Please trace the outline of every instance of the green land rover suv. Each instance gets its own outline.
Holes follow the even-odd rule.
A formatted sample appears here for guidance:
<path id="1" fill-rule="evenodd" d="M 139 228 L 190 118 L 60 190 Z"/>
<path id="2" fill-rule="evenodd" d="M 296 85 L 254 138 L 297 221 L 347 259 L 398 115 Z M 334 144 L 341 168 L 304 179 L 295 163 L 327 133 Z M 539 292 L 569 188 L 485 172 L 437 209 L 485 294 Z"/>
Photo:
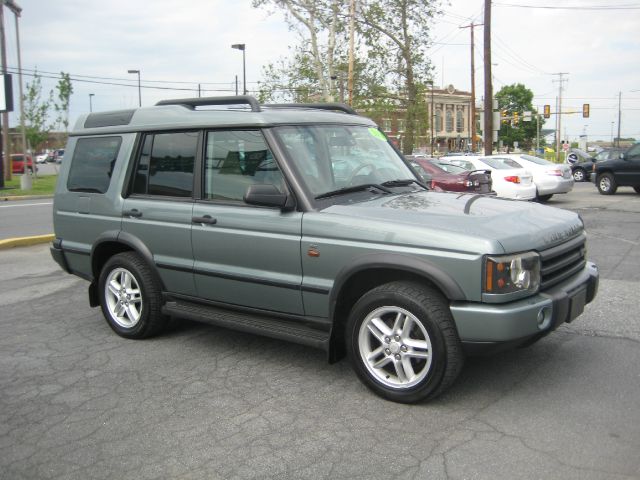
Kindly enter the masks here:
<path id="1" fill-rule="evenodd" d="M 122 337 L 138 339 L 160 333 L 170 318 L 191 319 L 324 349 L 330 362 L 348 355 L 359 378 L 376 393 L 388 399 L 408 403 L 433 398 L 453 384 L 468 353 L 530 344 L 579 315 L 596 294 L 599 279 L 596 266 L 586 260 L 586 239 L 582 220 L 574 213 L 529 202 L 517 202 L 480 195 L 431 191 L 372 121 L 339 104 L 261 105 L 251 96 L 167 100 L 151 107 L 81 116 L 69 138 L 55 194 L 53 257 L 64 270 L 87 280 L 90 306 L 100 306 L 109 326 Z"/>

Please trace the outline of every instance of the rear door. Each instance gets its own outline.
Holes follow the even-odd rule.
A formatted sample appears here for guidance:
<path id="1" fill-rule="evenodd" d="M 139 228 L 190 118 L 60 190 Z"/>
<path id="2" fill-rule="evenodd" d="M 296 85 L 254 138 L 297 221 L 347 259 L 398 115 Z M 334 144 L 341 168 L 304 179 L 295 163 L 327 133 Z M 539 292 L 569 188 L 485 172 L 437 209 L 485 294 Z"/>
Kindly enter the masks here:
<path id="1" fill-rule="evenodd" d="M 122 230 L 129 239 L 138 242 L 150 251 L 166 291 L 188 295 L 195 295 L 195 288 L 193 278 L 193 257 L 191 243 L 191 233 L 193 202 L 194 167 L 201 135 L 198 131 L 146 133 L 142 138 L 131 180 L 130 193 L 124 201 L 122 213 Z"/>

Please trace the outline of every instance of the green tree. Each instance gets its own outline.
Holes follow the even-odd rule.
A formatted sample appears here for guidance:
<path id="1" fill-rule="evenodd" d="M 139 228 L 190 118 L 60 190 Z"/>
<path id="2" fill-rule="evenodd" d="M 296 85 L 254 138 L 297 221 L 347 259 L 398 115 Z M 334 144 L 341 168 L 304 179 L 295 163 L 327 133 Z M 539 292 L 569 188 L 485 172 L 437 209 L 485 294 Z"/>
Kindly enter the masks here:
<path id="1" fill-rule="evenodd" d="M 277 96 L 276 87 L 282 92 L 291 91 L 295 99 L 301 91 L 303 96 L 312 95 L 309 83 L 314 82 L 315 94 L 323 101 L 334 102 L 336 73 L 335 69 L 338 44 L 337 38 L 345 31 L 342 19 L 346 0 L 253 0 L 252 5 L 256 7 L 274 7 L 283 11 L 290 29 L 297 32 L 302 40 L 302 44 L 294 48 L 292 59 L 268 65 L 265 70 L 266 81 L 261 84 L 260 93 L 261 98 Z M 296 67 L 301 67 L 302 71 L 296 73 Z M 284 80 L 279 81 L 278 76 Z"/>
<path id="2" fill-rule="evenodd" d="M 499 137 L 507 147 L 513 148 L 514 142 L 518 142 L 519 147 L 525 149 L 530 149 L 535 142 L 537 131 L 537 126 L 535 118 L 537 111 L 532 104 L 534 93 L 522 84 L 515 84 L 502 87 L 495 97 L 498 101 L 498 106 L 500 111 L 506 111 L 508 117 L 512 117 L 517 112 L 519 118 L 517 126 L 512 120 L 502 124 L 499 133 Z M 530 111 L 533 116 L 531 121 L 523 121 L 523 112 Z M 540 128 L 544 124 L 544 119 L 540 117 Z"/>
<path id="3" fill-rule="evenodd" d="M 375 70 L 374 77 L 384 75 L 388 91 L 393 93 L 390 98 L 405 114 L 405 136 L 402 153 L 409 154 L 413 151 L 420 113 L 426 111 L 426 98 L 419 93 L 430 79 L 432 67 L 425 51 L 430 43 L 431 26 L 434 18 L 440 14 L 440 0 L 370 0 L 362 4 L 356 19 L 359 31 L 363 36 L 368 49 L 367 65 L 369 70 Z"/>
<path id="4" fill-rule="evenodd" d="M 403 112 L 405 129 L 404 152 L 411 153 L 415 143 L 416 130 L 426 129 L 426 99 L 422 93 L 431 75 L 431 66 L 425 52 L 430 40 L 430 26 L 435 16 L 439 14 L 440 0 L 369 0 L 359 4 L 355 18 L 358 37 L 354 70 L 354 107 L 366 111 L 373 116 L 391 112 Z M 347 72 L 348 0 L 253 0 L 253 7 L 273 7 L 283 10 L 290 27 L 300 34 L 301 43 L 292 49 L 292 54 L 287 58 L 263 68 L 264 81 L 260 83 L 260 100 L 265 101 L 279 99 L 291 101 L 333 101 L 341 97 L 340 92 L 345 90 Z"/>
<path id="5" fill-rule="evenodd" d="M 49 111 L 53 103 L 53 92 L 49 93 L 48 97 L 43 98 L 41 77 L 36 71 L 31 82 L 26 84 L 25 92 L 23 96 L 24 104 L 24 115 L 23 119 L 25 127 L 26 137 L 29 145 L 37 151 L 40 147 L 47 139 L 52 129 L 52 125 L 49 122 Z"/>
<path id="6" fill-rule="evenodd" d="M 52 103 L 57 115 L 56 120 L 56 125 L 63 128 L 66 133 L 68 131 L 69 121 L 69 113 L 70 99 L 73 92 L 73 86 L 70 77 L 68 73 L 61 72 L 61 77 L 56 86 L 57 94 L 57 99 Z"/>

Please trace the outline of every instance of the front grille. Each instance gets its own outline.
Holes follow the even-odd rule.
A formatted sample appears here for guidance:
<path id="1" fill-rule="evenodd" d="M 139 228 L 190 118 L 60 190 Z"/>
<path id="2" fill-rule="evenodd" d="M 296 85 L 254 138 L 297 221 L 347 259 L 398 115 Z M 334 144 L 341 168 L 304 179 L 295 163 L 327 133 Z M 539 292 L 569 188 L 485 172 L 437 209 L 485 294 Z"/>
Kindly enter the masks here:
<path id="1" fill-rule="evenodd" d="M 541 290 L 543 291 L 557 284 L 579 272 L 586 266 L 586 256 L 585 237 L 582 235 L 560 245 L 540 252 L 541 262 Z"/>

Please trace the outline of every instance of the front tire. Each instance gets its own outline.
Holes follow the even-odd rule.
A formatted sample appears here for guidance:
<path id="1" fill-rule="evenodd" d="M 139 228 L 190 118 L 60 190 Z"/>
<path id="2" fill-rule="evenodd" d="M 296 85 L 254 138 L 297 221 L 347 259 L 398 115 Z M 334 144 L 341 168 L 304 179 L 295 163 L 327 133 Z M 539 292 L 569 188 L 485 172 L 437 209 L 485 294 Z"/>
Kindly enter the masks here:
<path id="1" fill-rule="evenodd" d="M 401 403 L 412 403 L 436 397 L 452 385 L 460 372 L 464 362 L 464 355 L 447 300 L 436 290 L 418 283 L 398 281 L 380 286 L 369 291 L 358 300 L 351 311 L 347 327 L 347 348 L 355 372 L 364 384 L 381 397 Z"/>
<path id="2" fill-rule="evenodd" d="M 577 168 L 573 173 L 573 177 L 575 182 L 582 182 L 586 181 L 586 171 L 580 168 Z"/>
<path id="3" fill-rule="evenodd" d="M 125 252 L 113 256 L 107 261 L 102 269 L 99 280 L 99 288 L 100 302 L 103 314 L 109 325 L 117 334 L 125 338 L 138 339 L 150 337 L 160 332 L 167 325 L 167 317 L 161 314 L 162 297 L 161 289 L 151 270 L 139 256 L 132 252 Z"/>
<path id="4" fill-rule="evenodd" d="M 617 189 L 617 185 L 613 176 L 611 173 L 603 173 L 597 177 L 597 187 L 600 194 L 605 195 L 612 195 L 616 193 Z"/>
<path id="5" fill-rule="evenodd" d="M 635 192 L 640 194 L 640 186 L 634 186 L 633 188 Z"/>

